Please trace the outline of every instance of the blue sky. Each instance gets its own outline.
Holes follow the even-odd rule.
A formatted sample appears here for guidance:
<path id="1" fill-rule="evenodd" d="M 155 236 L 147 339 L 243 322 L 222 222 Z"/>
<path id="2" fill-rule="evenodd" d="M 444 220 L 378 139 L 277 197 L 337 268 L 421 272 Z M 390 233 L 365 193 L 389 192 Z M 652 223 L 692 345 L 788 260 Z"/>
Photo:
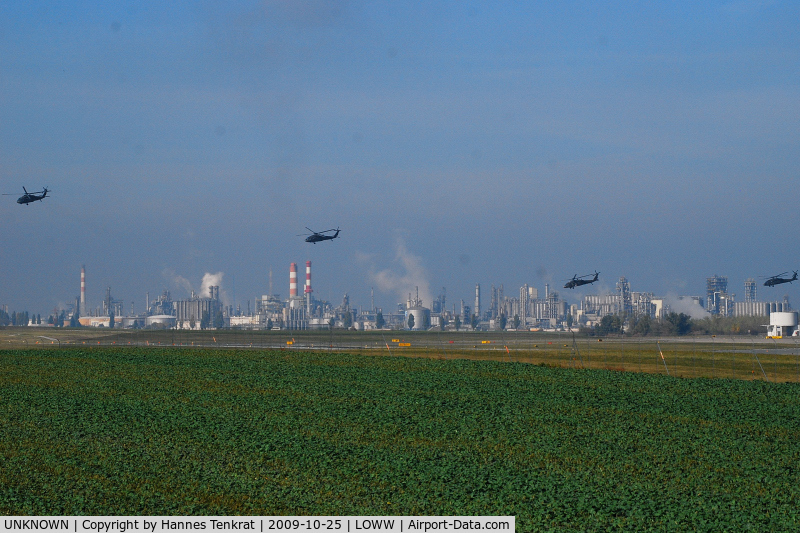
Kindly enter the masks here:
<path id="1" fill-rule="evenodd" d="M 143 309 L 144 298 L 170 288 L 175 298 L 186 297 L 186 282 L 198 289 L 204 274 L 222 272 L 223 294 L 243 305 L 266 292 L 271 269 L 275 292 L 288 296 L 288 263 L 313 261 L 316 296 L 338 303 L 346 291 L 356 305 L 368 305 L 371 286 L 378 305 L 389 308 L 418 284 L 426 300 L 446 286 L 449 302 L 472 299 L 475 284 L 503 286 L 513 296 L 522 284 L 559 286 L 572 275 L 601 270 L 602 286 L 562 295 L 574 303 L 581 294 L 612 289 L 619 276 L 626 276 L 636 291 L 703 295 L 707 276 L 729 276 L 730 291 L 742 296 L 744 279 L 799 268 L 796 240 L 800 113 L 800 4 L 786 1 L 682 2 L 436 3 L 301 1 L 252 2 L 5 3 L 0 6 L 0 181 L 4 194 L 48 185 L 54 198 L 24 208 L 8 196 L 3 200 L 0 305 L 44 313 L 78 296 L 80 264 L 86 264 L 89 305 L 96 306 L 110 285 L 114 296 Z M 310 246 L 297 237 L 305 228 L 342 227 L 340 240 Z M 774 301 L 786 294 L 800 307 L 796 286 L 759 290 L 759 299 Z"/>

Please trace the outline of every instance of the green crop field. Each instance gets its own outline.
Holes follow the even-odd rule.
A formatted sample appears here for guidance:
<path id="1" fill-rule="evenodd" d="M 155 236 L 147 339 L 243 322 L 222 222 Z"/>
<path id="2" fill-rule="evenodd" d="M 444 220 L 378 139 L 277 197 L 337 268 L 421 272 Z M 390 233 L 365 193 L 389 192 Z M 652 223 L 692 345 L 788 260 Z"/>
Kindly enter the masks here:
<path id="1" fill-rule="evenodd" d="M 800 383 L 783 383 L 765 369 L 766 380 L 678 378 L 671 374 L 580 368 L 567 341 L 558 346 L 561 367 L 521 363 L 509 348 L 505 361 L 466 360 L 429 348 L 431 357 L 404 357 L 414 353 L 393 348 L 382 356 L 324 351 L 147 347 L 56 347 L 0 350 L 0 513 L 22 515 L 516 515 L 518 531 L 611 530 L 791 531 L 800 529 Z M 579 355 L 608 365 L 613 354 L 586 350 Z M 752 370 L 747 354 L 742 354 L 742 373 Z M 794 356 L 786 355 L 788 376 L 794 373 Z M 632 351 L 620 365 L 637 365 Z"/>
<path id="2" fill-rule="evenodd" d="M 331 331 L 149 330 L 126 330 L 102 328 L 7 328 L 0 328 L 0 349 L 17 349 L 71 347 L 162 347 L 217 348 L 265 350 L 319 351 L 449 359 L 491 360 L 576 368 L 655 373 L 678 377 L 726 378 L 800 383 L 800 338 L 770 339 L 748 335 L 704 335 L 677 337 L 587 337 L 568 332 L 465 332 L 353 331 L 335 330 Z"/>

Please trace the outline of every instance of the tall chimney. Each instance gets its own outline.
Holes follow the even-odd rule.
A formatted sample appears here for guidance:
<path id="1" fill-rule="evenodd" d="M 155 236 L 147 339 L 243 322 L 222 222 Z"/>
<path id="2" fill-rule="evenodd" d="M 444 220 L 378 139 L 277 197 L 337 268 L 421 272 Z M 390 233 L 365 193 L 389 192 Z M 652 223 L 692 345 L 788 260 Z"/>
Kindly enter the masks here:
<path id="1" fill-rule="evenodd" d="M 290 263 L 290 299 L 295 299 L 297 296 L 297 263 Z"/>
<path id="2" fill-rule="evenodd" d="M 311 261 L 306 261 L 306 278 L 305 287 L 304 291 L 306 300 L 306 311 L 310 316 L 311 310 L 311 294 L 313 291 L 311 285 Z"/>
<path id="3" fill-rule="evenodd" d="M 480 285 L 476 283 L 475 294 L 475 302 L 473 312 L 478 318 L 479 321 L 480 319 Z"/>
<path id="4" fill-rule="evenodd" d="M 86 316 L 86 309 L 85 286 L 85 265 L 82 265 L 81 270 L 80 293 L 80 308 L 79 312 L 81 316 Z"/>

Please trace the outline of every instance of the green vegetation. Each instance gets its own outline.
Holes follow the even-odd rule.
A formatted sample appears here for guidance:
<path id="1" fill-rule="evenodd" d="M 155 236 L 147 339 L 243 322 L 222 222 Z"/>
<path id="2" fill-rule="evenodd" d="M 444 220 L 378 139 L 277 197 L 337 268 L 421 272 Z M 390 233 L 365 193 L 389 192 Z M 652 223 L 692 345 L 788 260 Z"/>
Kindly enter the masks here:
<path id="1" fill-rule="evenodd" d="M 735 380 L 677 379 L 665 375 L 558 368 L 506 362 L 369 356 L 324 352 L 105 347 L 0 351 L 0 513 L 22 515 L 162 515 L 185 514 L 516 515 L 518 531 L 573 530 L 731 530 L 786 531 L 800 528 L 800 409 L 798 384 Z"/>
<path id="2" fill-rule="evenodd" d="M 664 318 L 652 319 L 648 315 L 638 316 L 606 315 L 592 327 L 582 326 L 578 329 L 581 335 L 586 336 L 622 335 L 624 324 L 625 334 L 636 336 L 682 336 L 691 334 L 702 335 L 748 335 L 765 336 L 767 329 L 768 317 L 759 316 L 755 317 L 732 317 L 710 316 L 700 319 L 693 319 L 687 314 L 670 312 Z"/>

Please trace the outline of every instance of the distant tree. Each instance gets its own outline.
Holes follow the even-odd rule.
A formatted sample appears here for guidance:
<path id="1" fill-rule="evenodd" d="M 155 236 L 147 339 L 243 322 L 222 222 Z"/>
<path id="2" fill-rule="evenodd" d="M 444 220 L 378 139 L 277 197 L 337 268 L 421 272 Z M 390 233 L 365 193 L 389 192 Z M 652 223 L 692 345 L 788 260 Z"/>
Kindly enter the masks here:
<path id="1" fill-rule="evenodd" d="M 455 327 L 456 331 L 460 331 L 459 330 L 461 326 L 461 322 L 460 315 L 456 315 L 454 321 L 454 329 Z"/>
<path id="2" fill-rule="evenodd" d="M 196 319 L 194 315 L 191 315 L 190 318 L 189 322 L 189 326 L 191 330 L 194 330 L 196 326 Z"/>
<path id="3" fill-rule="evenodd" d="M 665 318 L 666 322 L 670 325 L 670 334 L 680 335 L 680 336 L 688 334 L 691 330 L 691 317 L 684 313 L 669 312 Z"/>
<path id="4" fill-rule="evenodd" d="M 7 312 L 3 311 L 5 310 L 0 310 L 0 326 L 7 326 L 11 321 L 10 317 Z"/>
<path id="5" fill-rule="evenodd" d="M 343 324 L 345 329 L 349 329 L 353 324 L 353 318 L 352 314 L 350 310 L 347 310 L 343 318 Z"/>
<path id="6" fill-rule="evenodd" d="M 478 325 L 479 320 L 477 315 L 476 314 L 472 314 L 471 317 L 470 324 L 473 329 L 476 329 Z"/>
<path id="7" fill-rule="evenodd" d="M 220 329 L 224 327 L 224 317 L 221 309 L 218 309 L 215 313 L 213 325 L 215 329 Z"/>
<path id="8" fill-rule="evenodd" d="M 56 325 L 59 327 L 63 327 L 65 322 L 66 322 L 66 311 L 64 310 L 63 309 L 59 315 Z"/>
<path id="9" fill-rule="evenodd" d="M 507 323 L 507 319 L 505 315 L 506 314 L 501 314 L 498 321 L 500 330 L 505 330 Z"/>
<path id="10" fill-rule="evenodd" d="M 568 328 L 570 330 L 574 322 L 574 319 L 572 315 L 571 314 L 567 314 L 566 320 Z"/>
<path id="11" fill-rule="evenodd" d="M 408 326 L 408 330 L 409 328 L 410 330 L 414 328 L 415 322 L 414 315 L 409 313 L 407 322 Z"/>
<path id="12" fill-rule="evenodd" d="M 273 323 L 271 318 L 269 318 L 267 319 L 266 328 L 267 330 L 271 330 L 273 327 Z"/>
<path id="13" fill-rule="evenodd" d="M 617 315 L 605 315 L 595 327 L 595 334 L 599 336 L 614 334 L 618 334 L 621 332 L 622 324 L 620 317 Z"/>
<path id="14" fill-rule="evenodd" d="M 447 321 L 443 313 L 440 316 L 439 323 L 439 327 L 440 331 L 444 331 L 446 327 L 447 323 Z"/>
<path id="15" fill-rule="evenodd" d="M 36 323 L 40 325 L 41 323 L 41 315 L 39 314 L 37 314 L 36 319 Z"/>
<path id="16" fill-rule="evenodd" d="M 650 331 L 652 323 L 651 319 L 649 315 L 645 314 L 637 318 L 633 327 L 633 333 L 642 336 L 646 336 Z"/>
<path id="17" fill-rule="evenodd" d="M 517 328 L 518 330 L 521 323 L 521 319 L 520 319 L 519 315 L 515 315 L 513 319 L 513 326 L 516 331 Z"/>
<path id="18" fill-rule="evenodd" d="M 109 328 L 114 328 L 115 326 L 115 315 L 112 310 L 112 312 L 109 313 Z"/>
<path id="19" fill-rule="evenodd" d="M 333 329 L 333 328 L 335 325 L 335 318 L 333 317 L 331 317 L 328 322 L 329 328 L 329 329 Z"/>
<path id="20" fill-rule="evenodd" d="M 200 324 L 200 328 L 204 330 L 208 328 L 211 324 L 211 319 L 209 311 L 205 310 L 207 311 L 203 311 L 201 318 Z"/>
<path id="21" fill-rule="evenodd" d="M 12 312 L 10 315 L 10 321 L 12 326 L 16 326 L 17 324 L 17 320 L 18 316 L 17 312 L 13 311 Z"/>
<path id="22" fill-rule="evenodd" d="M 376 315 L 376 328 L 380 329 L 384 327 L 385 323 L 385 321 L 381 311 L 378 311 Z"/>

